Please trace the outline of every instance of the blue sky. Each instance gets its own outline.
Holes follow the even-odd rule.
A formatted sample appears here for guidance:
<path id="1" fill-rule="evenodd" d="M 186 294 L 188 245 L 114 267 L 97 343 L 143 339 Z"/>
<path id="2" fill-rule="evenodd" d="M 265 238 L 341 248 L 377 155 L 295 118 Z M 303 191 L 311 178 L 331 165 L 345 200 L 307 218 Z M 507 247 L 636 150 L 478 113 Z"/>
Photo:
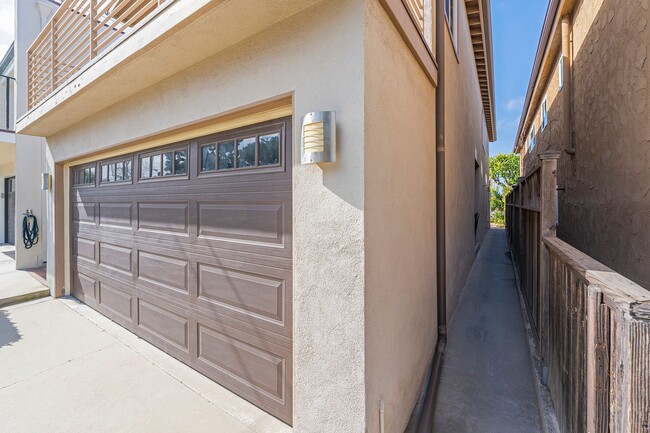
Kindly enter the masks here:
<path id="1" fill-rule="evenodd" d="M 546 10 L 548 6 L 548 0 L 491 0 L 492 20 L 497 116 L 497 142 L 491 144 L 490 149 L 491 155 L 512 152 L 526 92 Z"/>

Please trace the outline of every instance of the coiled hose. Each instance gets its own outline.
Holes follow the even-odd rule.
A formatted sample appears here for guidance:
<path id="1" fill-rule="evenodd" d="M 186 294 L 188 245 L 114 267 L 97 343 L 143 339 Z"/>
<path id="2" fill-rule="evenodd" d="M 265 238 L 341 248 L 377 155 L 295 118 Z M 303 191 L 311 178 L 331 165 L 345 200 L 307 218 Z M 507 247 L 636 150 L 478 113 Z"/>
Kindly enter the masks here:
<path id="1" fill-rule="evenodd" d="M 24 215 L 23 222 L 23 240 L 25 248 L 28 249 L 37 244 L 38 242 L 39 229 L 37 219 L 30 210 Z"/>

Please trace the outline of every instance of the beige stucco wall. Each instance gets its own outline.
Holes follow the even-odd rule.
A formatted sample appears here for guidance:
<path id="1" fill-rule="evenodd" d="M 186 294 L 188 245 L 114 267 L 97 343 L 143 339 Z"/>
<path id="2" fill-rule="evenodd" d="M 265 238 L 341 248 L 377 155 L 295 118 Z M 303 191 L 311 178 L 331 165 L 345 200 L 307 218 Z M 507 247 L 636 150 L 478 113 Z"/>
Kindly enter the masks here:
<path id="1" fill-rule="evenodd" d="M 558 235 L 567 242 L 641 285 L 650 289 L 650 267 L 646 265 L 647 253 L 650 249 L 650 199 L 649 188 L 650 158 L 647 89 L 650 72 L 647 61 L 650 33 L 648 26 L 650 15 L 647 1 L 631 0 L 624 2 L 617 0 L 584 0 L 578 3 L 573 13 L 572 39 L 573 89 L 573 142 L 575 157 L 563 152 L 558 165 L 558 184 L 566 190 L 559 192 L 559 220 Z M 538 137 L 538 147 L 561 151 L 561 139 L 563 132 L 561 100 L 565 92 L 560 92 L 558 98 L 550 105 L 550 132 Z M 551 94 L 556 93 L 558 77 L 556 73 L 544 82 Z M 536 153 L 524 157 L 526 170 L 530 170 L 536 166 Z"/>
<path id="2" fill-rule="evenodd" d="M 564 113 L 564 98 L 569 96 L 564 87 L 560 90 L 559 72 L 558 65 L 560 58 L 559 51 L 553 58 L 553 64 L 555 65 L 546 79 L 546 85 L 539 104 L 535 108 L 531 124 L 526 134 L 525 146 L 521 153 L 523 157 L 523 175 L 527 174 L 540 167 L 539 154 L 548 151 L 557 151 L 562 150 L 562 145 L 565 140 L 565 133 L 567 126 L 567 117 Z M 542 102 L 546 96 L 547 100 L 548 123 L 544 129 L 542 125 Z M 536 131 L 536 146 L 532 149 L 529 148 L 530 142 L 530 132 L 534 124 Z"/>
<path id="3" fill-rule="evenodd" d="M 598 1 L 583 1 L 576 12 L 574 22 L 574 139 L 576 154 L 562 165 L 560 182 L 567 190 L 560 197 L 560 218 L 559 237 L 650 290 L 650 268 L 647 264 L 647 254 L 650 249 L 650 158 L 650 128 L 647 92 L 650 70 L 647 59 L 650 38 L 648 2 L 639 0 L 617 1 L 602 0 Z"/>
<path id="4" fill-rule="evenodd" d="M 435 90 L 376 0 L 326 0 L 219 53 L 206 53 L 205 60 L 47 138 L 49 143 L 47 159 L 50 166 L 108 149 L 265 101 L 292 95 L 294 111 L 294 381 L 294 431 L 299 432 L 378 432 L 379 399 L 385 399 L 386 432 L 402 432 L 423 384 L 436 342 L 435 169 Z M 483 194 L 475 189 L 487 172 L 487 135 L 464 5 L 460 12 L 460 65 L 448 68 L 448 238 L 449 287 L 457 298 L 472 265 L 477 244 L 487 229 L 488 209 L 487 188 Z M 303 113 L 319 110 L 337 111 L 338 158 L 335 164 L 299 165 L 298 122 Z M 477 237 L 474 233 L 474 213 L 481 208 L 481 197 L 485 200 Z M 479 183 L 475 174 L 475 160 L 480 167 Z"/>
<path id="5" fill-rule="evenodd" d="M 447 316 L 451 317 L 474 261 L 476 250 L 489 228 L 489 198 L 488 185 L 484 177 L 489 171 L 487 129 L 484 118 L 480 90 L 467 18 L 464 2 L 458 2 L 458 46 L 455 52 L 451 38 L 447 32 L 445 54 L 445 81 L 446 117 L 445 144 L 446 190 L 447 304 Z M 475 163 L 479 163 L 479 172 L 482 182 L 482 194 L 475 190 Z M 479 212 L 480 216 L 476 237 L 474 232 L 475 212 Z M 482 197 L 483 203 L 475 203 L 475 196 Z"/>
<path id="6" fill-rule="evenodd" d="M 365 196 L 364 200 L 365 222 L 365 261 L 366 415 L 368 432 L 379 432 L 379 400 L 385 403 L 385 433 L 403 433 L 420 392 L 431 361 L 437 338 L 436 299 L 435 137 L 435 90 L 377 0 L 367 0 L 365 26 Z"/>
<path id="7" fill-rule="evenodd" d="M 333 110 L 337 112 L 339 149 L 337 164 L 294 165 L 294 425 L 296 432 L 365 432 L 364 254 L 364 216 L 363 25 L 364 11 L 363 0 L 332 0 L 321 3 L 187 69 L 47 139 L 54 159 L 58 162 L 127 142 L 282 95 L 293 94 L 295 161 L 299 158 L 297 134 L 299 117 L 310 110 Z"/>

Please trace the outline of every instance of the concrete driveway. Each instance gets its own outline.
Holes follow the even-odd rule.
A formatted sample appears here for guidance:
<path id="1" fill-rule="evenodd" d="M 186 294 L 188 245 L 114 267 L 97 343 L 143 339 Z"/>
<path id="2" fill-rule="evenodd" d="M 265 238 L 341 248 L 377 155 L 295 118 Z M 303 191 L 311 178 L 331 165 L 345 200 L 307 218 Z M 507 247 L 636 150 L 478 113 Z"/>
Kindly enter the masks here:
<path id="1" fill-rule="evenodd" d="M 25 432 L 140 432 L 157 432 L 290 433 L 291 428 L 161 351 L 73 298 L 43 299 L 0 309 L 0 430 L 14 433 Z"/>
<path id="2" fill-rule="evenodd" d="M 39 281 L 28 271 L 16 270 L 15 255 L 15 247 L 12 245 L 5 244 L 0 246 L 0 307 L 33 299 L 41 298 L 49 295 L 49 289 Z"/>

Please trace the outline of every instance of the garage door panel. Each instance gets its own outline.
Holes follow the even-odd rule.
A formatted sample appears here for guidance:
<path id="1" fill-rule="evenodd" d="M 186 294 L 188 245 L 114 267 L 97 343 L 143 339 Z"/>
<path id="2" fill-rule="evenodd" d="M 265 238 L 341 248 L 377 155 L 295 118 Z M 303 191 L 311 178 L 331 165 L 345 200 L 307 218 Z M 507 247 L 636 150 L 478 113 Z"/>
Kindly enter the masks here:
<path id="1" fill-rule="evenodd" d="M 222 202 L 198 202 L 198 231 L 199 237 L 218 240 L 235 242 L 277 246 L 283 246 L 285 238 L 284 216 L 285 207 L 283 202 L 259 202 L 226 201 Z"/>
<path id="2" fill-rule="evenodd" d="M 118 272 L 129 273 L 127 274 L 132 275 L 133 267 L 132 258 L 133 252 L 132 248 L 120 246 L 101 241 L 99 242 L 99 262 L 100 266 L 105 267 Z"/>
<path id="3" fill-rule="evenodd" d="M 132 230 L 132 203 L 108 203 L 100 202 L 98 207 L 99 209 L 99 224 L 102 228 L 107 227 L 116 227 L 116 228 Z"/>
<path id="4" fill-rule="evenodd" d="M 292 201 L 290 122 L 289 118 L 253 128 L 256 133 L 242 132 L 249 138 L 269 128 L 287 133 L 281 152 L 282 164 L 277 166 L 259 166 L 220 172 L 216 165 L 201 167 L 212 172 L 199 173 L 201 143 L 220 143 L 219 135 L 73 167 L 71 179 L 87 181 L 78 171 L 94 167 L 99 178 L 86 184 L 71 186 L 70 210 L 72 294 L 136 334 L 286 422 L 292 423 Z M 186 152 L 186 162 L 182 172 L 176 175 L 177 168 L 156 171 L 155 179 L 152 164 L 165 159 L 157 157 L 180 150 Z M 131 160 L 133 169 L 131 181 L 114 181 L 100 169 L 115 162 Z M 148 176 L 142 176 L 140 162 L 149 161 Z M 239 131 L 222 134 L 237 136 Z"/>
<path id="5" fill-rule="evenodd" d="M 133 296 L 129 293 L 118 289 L 108 284 L 99 281 L 98 302 L 101 306 L 122 317 L 126 321 L 131 322 L 133 319 Z"/>
<path id="6" fill-rule="evenodd" d="M 286 279 L 252 272 L 233 269 L 228 267 L 199 263 L 197 274 L 197 286 L 199 300 L 209 305 L 215 305 L 223 309 L 222 314 L 229 314 L 242 320 L 253 319 L 261 319 L 274 322 L 281 327 L 285 325 L 286 321 L 285 305 L 287 301 Z"/>
<path id="7" fill-rule="evenodd" d="M 88 275 L 82 273 L 78 271 L 72 271 L 72 281 L 71 294 L 79 299 L 83 301 L 95 299 L 96 279 Z"/>
<path id="8" fill-rule="evenodd" d="M 96 241 L 76 236 L 72 238 L 72 255 L 80 259 L 87 260 L 93 263 L 96 263 Z"/>
<path id="9" fill-rule="evenodd" d="M 285 358 L 268 350 L 254 345 L 242 340 L 232 337 L 232 332 L 224 333 L 199 323 L 197 332 L 198 340 L 198 360 L 241 382 L 246 387 L 255 394 L 265 394 L 280 402 L 283 402 L 284 392 Z"/>
<path id="10" fill-rule="evenodd" d="M 96 203 L 74 203 L 72 209 L 72 222 L 84 224 L 95 224 Z"/>
<path id="11" fill-rule="evenodd" d="M 138 297 L 137 303 L 138 307 L 137 326 L 156 338 L 172 344 L 184 352 L 189 353 L 189 317 L 184 316 L 179 310 L 169 306 L 169 304 L 155 303 Z"/>
<path id="12" fill-rule="evenodd" d="M 176 258 L 139 250 L 138 253 L 138 279 L 150 282 L 157 285 L 161 285 L 167 288 L 178 291 L 186 295 L 189 293 L 189 277 L 190 265 L 189 260 Z"/>
<path id="13" fill-rule="evenodd" d="M 140 201 L 138 204 L 138 231 L 150 231 L 175 235 L 181 234 L 185 236 L 189 236 L 189 210 L 190 206 L 189 202 L 183 202 L 173 203 L 167 202 L 163 203 L 159 202 L 144 202 Z"/>

